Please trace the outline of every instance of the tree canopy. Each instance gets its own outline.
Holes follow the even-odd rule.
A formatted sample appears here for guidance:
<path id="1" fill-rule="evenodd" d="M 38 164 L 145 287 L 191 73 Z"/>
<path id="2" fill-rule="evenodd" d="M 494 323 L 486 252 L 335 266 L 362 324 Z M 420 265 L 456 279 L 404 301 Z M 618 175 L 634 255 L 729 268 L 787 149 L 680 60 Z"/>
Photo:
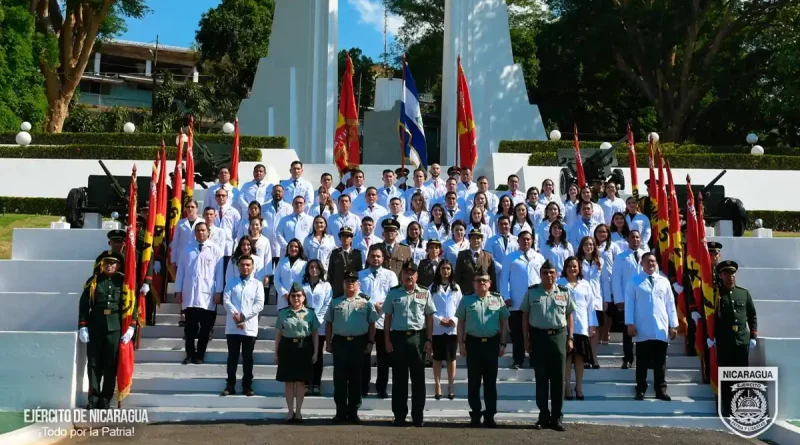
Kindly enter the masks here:
<path id="1" fill-rule="evenodd" d="M 375 64 L 371 58 L 362 54 L 361 48 L 352 48 L 348 50 L 341 50 L 338 55 L 338 86 L 337 95 L 341 90 L 341 85 L 346 67 L 346 54 L 349 54 L 353 65 L 353 86 L 360 117 L 363 117 L 363 109 L 373 106 L 375 96 L 376 80 L 376 76 L 372 69 Z"/>

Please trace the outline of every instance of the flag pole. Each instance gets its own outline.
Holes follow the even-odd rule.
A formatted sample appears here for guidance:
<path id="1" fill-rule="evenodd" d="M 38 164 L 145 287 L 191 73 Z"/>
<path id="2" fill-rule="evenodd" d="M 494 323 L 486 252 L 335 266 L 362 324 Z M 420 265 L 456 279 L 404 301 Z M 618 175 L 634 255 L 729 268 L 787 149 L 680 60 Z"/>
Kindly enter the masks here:
<path id="1" fill-rule="evenodd" d="M 346 117 L 344 118 L 346 135 L 345 140 L 345 146 L 347 155 L 349 156 L 350 150 L 350 136 L 349 129 L 350 125 Z M 351 61 L 349 53 L 346 53 L 346 66 L 345 77 L 348 76 L 348 72 L 352 66 L 352 61 Z M 349 107 L 349 101 L 346 101 L 344 106 Z M 349 171 L 349 164 L 344 167 Z M 349 72 L 352 82 L 352 77 L 353 73 Z M 339 101 L 343 100 L 340 96 Z"/>
<path id="2" fill-rule="evenodd" d="M 405 125 L 403 122 L 403 115 L 401 111 L 401 144 L 400 148 L 401 160 L 401 174 L 405 168 L 405 156 L 406 136 L 406 132 Z M 405 104 L 405 76 L 406 58 L 404 52 L 401 59 L 401 67 L 402 73 L 401 77 L 402 103 Z"/>
<path id="3" fill-rule="evenodd" d="M 456 135 L 455 142 L 456 140 L 455 166 L 460 170 L 459 156 L 460 148 L 460 143 L 458 129 L 458 117 L 455 127 L 456 131 Z M 457 109 L 461 106 L 459 94 L 460 80 L 460 74 L 461 66 L 460 61 L 461 59 L 460 54 L 457 57 L 457 95 L 456 102 Z"/>

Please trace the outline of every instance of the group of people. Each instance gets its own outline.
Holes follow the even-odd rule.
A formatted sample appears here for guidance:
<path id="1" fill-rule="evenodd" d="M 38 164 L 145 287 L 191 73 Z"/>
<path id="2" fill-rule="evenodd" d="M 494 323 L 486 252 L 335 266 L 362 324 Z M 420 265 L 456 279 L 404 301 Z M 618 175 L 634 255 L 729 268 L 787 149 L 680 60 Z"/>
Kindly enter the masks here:
<path id="1" fill-rule="evenodd" d="M 644 399 L 648 366 L 654 369 L 655 397 L 670 401 L 664 377 L 668 342 L 677 336 L 678 320 L 673 288 L 648 247 L 651 225 L 634 198 L 620 199 L 613 181 L 580 189 L 572 184 L 562 202 L 550 179 L 521 193 L 517 175 L 508 176 L 507 190 L 495 196 L 483 175 L 474 183 L 470 168 L 450 169 L 444 179 L 439 164 L 412 172 L 384 170 L 382 187 L 366 187 L 363 171 L 352 171 L 334 188 L 332 175 L 324 173 L 317 188 L 303 177 L 303 164 L 296 160 L 290 166 L 290 178 L 274 185 L 266 182 L 264 165 L 254 167 L 253 180 L 233 188 L 227 167 L 219 170 L 218 182 L 209 188 L 201 215 L 196 201 L 186 203 L 171 244 L 170 264 L 175 271 L 175 300 L 183 306 L 186 364 L 202 364 L 220 303 L 227 313 L 228 377 L 222 396 L 236 394 L 236 373 L 240 355 L 243 362 L 242 394 L 253 395 L 253 352 L 259 330 L 258 317 L 272 295 L 279 311 L 275 324 L 276 380 L 284 382 L 290 422 L 301 422 L 304 396 L 320 394 L 324 350 L 333 354 L 335 421 L 359 423 L 358 409 L 370 390 L 372 363 L 376 362 L 375 388 L 378 398 L 388 398 L 389 368 L 392 372 L 392 408 L 397 426 L 406 423 L 409 377 L 411 381 L 411 419 L 415 426 L 423 425 L 426 359 L 432 359 L 436 400 L 443 398 L 442 367 L 446 368 L 447 398 L 453 400 L 457 354 L 466 357 L 471 425 L 495 426 L 498 363 L 511 341 L 512 369 L 521 369 L 527 359 L 536 374 L 537 428 L 563 429 L 562 400 L 583 400 L 583 370 L 600 368 L 599 345 L 608 342 L 612 324 L 624 325 L 623 370 L 633 366 L 636 342 L 636 400 Z M 718 269 L 729 300 L 748 300 L 744 317 L 720 311 L 720 322 L 733 324 L 734 337 L 716 336 L 720 352 L 727 341 L 739 361 L 755 343 L 757 318 L 748 292 L 735 286 L 735 263 L 723 262 Z M 81 299 L 81 320 L 102 300 Z M 99 273 L 114 276 L 108 267 Z"/>

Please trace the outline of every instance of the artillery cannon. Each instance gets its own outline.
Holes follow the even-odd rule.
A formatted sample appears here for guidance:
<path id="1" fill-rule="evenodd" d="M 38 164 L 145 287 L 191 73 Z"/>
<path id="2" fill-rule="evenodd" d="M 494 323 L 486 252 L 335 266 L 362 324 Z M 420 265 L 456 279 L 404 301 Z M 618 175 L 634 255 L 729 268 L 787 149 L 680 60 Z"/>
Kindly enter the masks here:
<path id="1" fill-rule="evenodd" d="M 201 186 L 202 188 L 207 189 L 206 183 L 214 183 L 217 179 L 217 173 L 221 167 L 230 166 L 231 158 L 231 148 L 229 144 L 212 142 L 203 144 L 196 141 L 193 144 L 193 157 L 195 164 L 195 183 Z M 171 179 L 175 173 L 170 173 Z M 185 179 L 185 168 L 183 173 Z"/>
<path id="2" fill-rule="evenodd" d="M 591 184 L 594 180 L 598 179 L 603 181 L 612 180 L 616 183 L 619 190 L 625 190 L 625 178 L 622 170 L 618 168 L 613 168 L 618 166 L 616 154 L 616 146 L 609 149 L 581 149 L 581 157 L 583 161 L 583 168 L 587 184 Z M 565 194 L 570 185 L 576 183 L 577 178 L 577 174 L 574 149 L 560 149 L 558 152 L 558 166 L 562 167 L 560 174 L 560 180 L 559 184 L 561 193 Z"/>

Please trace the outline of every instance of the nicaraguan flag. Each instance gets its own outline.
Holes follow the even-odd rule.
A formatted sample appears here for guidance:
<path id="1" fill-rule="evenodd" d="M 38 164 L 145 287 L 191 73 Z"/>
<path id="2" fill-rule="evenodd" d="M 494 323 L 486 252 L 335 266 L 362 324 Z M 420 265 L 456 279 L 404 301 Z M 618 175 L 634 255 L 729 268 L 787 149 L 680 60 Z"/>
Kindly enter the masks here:
<path id="1" fill-rule="evenodd" d="M 418 93 L 414 81 L 407 63 L 404 63 L 404 86 L 400 112 L 399 127 L 399 133 L 403 147 L 405 160 L 417 167 L 422 166 L 427 167 L 427 150 Z"/>

